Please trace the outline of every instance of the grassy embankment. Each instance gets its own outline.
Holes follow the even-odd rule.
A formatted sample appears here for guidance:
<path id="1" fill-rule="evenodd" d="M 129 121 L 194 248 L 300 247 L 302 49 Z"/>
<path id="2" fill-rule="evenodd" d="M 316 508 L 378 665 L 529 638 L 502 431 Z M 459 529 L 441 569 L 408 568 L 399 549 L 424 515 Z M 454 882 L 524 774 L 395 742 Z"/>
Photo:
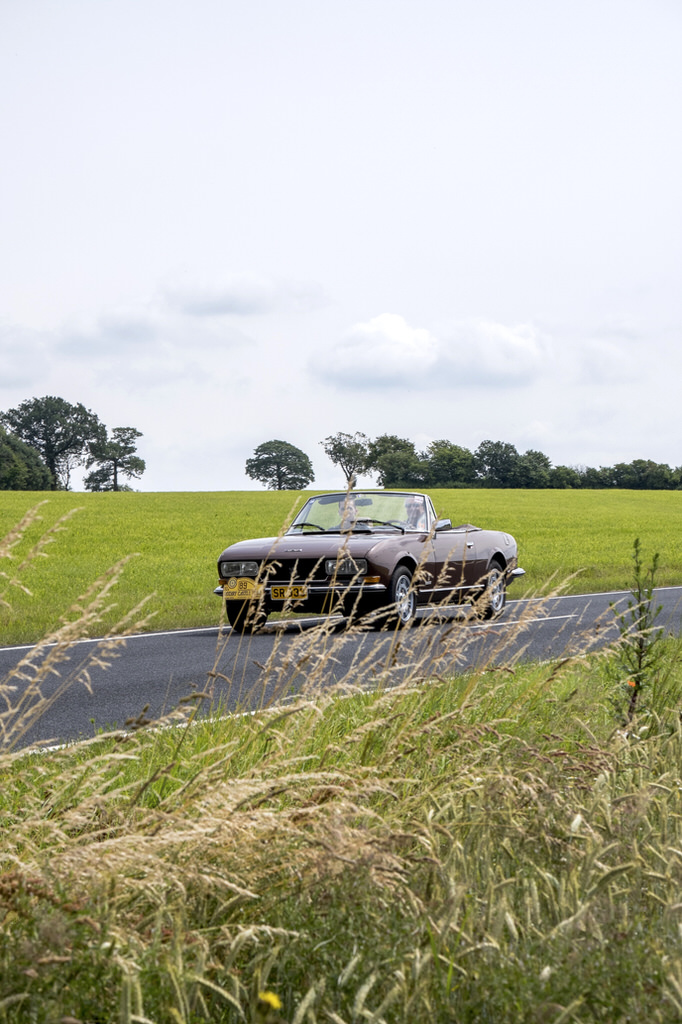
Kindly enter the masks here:
<path id="1" fill-rule="evenodd" d="M 154 628 L 208 626 L 218 622 L 220 607 L 212 592 L 216 582 L 216 560 L 223 547 L 238 539 L 278 534 L 298 497 L 290 492 L 251 492 L 148 494 L 94 494 L 1 492 L 0 497 L 0 536 L 12 528 L 31 505 L 48 498 L 41 511 L 43 522 L 32 526 L 19 555 L 67 510 L 79 508 L 58 544 L 52 545 L 49 564 L 38 561 L 28 568 L 26 582 L 34 597 L 14 595 L 12 613 L 1 625 L 0 643 L 22 643 L 38 639 L 55 620 L 55 612 L 68 606 L 102 571 L 125 556 L 134 554 L 118 588 L 120 607 L 132 607 L 153 591 Z M 437 510 L 457 523 L 464 521 L 513 533 L 519 543 L 521 563 L 528 573 L 525 581 L 513 589 L 512 596 L 542 592 L 552 578 L 563 580 L 577 572 L 568 585 L 569 593 L 622 589 L 628 586 L 633 539 L 640 536 L 644 550 L 661 552 L 658 581 L 661 585 L 682 583 L 682 492 L 458 490 L 432 492 Z M 104 619 L 110 626 L 116 612 Z"/>
<path id="2" fill-rule="evenodd" d="M 482 664 L 464 676 L 456 674 L 458 656 L 476 632 L 456 623 L 444 635 L 425 626 L 400 634 L 384 665 L 358 664 L 344 686 L 331 693 L 320 688 L 334 668 L 335 638 L 325 625 L 293 639 L 290 657 L 306 667 L 311 689 L 284 711 L 190 723 L 194 701 L 172 717 L 186 728 L 138 731 L 31 758 L 6 752 L 0 759 L 0 1014 L 6 1021 L 237 1022 L 285 1021 L 291 1024 L 386 1022 L 504 1022 L 678 1021 L 682 1016 L 682 753 L 680 644 L 668 639 L 643 691 L 644 707 L 631 729 L 622 729 L 612 701 L 623 707 L 627 686 L 618 653 L 590 653 L 551 665 L 526 666 L 504 657 L 504 630 L 500 631 L 501 667 Z M 651 553 L 651 505 L 623 528 L 623 587 L 635 532 Z M 77 515 L 29 573 L 50 574 L 64 544 L 71 550 Z M 98 631 L 96 592 L 82 604 L 85 628 Z M 0 682 L 6 707 L 17 701 L 21 682 L 15 677 Z M 409 665 L 408 681 L 393 689 L 394 672 Z M 519 526 L 529 513 L 519 493 L 517 509 Z M 662 563 L 673 565 L 661 542 Z M 522 533 L 507 520 L 496 524 Z"/>

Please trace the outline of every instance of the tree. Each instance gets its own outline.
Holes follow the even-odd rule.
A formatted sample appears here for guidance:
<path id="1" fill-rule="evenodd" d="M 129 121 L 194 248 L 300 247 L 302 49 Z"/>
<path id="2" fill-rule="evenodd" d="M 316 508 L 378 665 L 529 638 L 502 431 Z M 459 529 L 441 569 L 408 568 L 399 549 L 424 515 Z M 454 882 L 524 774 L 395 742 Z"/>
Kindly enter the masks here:
<path id="1" fill-rule="evenodd" d="M 378 472 L 380 486 L 388 488 L 420 488 L 426 485 L 427 465 L 417 454 L 404 451 L 388 452 L 380 458 Z"/>
<path id="2" fill-rule="evenodd" d="M 614 472 L 612 468 L 608 467 L 598 467 L 600 468 L 580 466 L 576 468 L 581 480 L 581 487 L 585 489 L 600 489 L 609 488 L 615 485 Z"/>
<path id="3" fill-rule="evenodd" d="M 523 455 L 519 456 L 515 474 L 515 486 L 526 488 L 546 488 L 550 486 L 552 465 L 550 459 L 542 452 L 535 450 L 527 450 Z"/>
<path id="4" fill-rule="evenodd" d="M 367 468 L 377 473 L 380 487 L 405 487 L 422 486 L 426 480 L 427 465 L 419 456 L 412 441 L 393 435 L 384 434 L 369 443 Z"/>
<path id="5" fill-rule="evenodd" d="M 550 482 L 549 486 L 556 489 L 573 489 L 582 487 L 582 481 L 578 472 L 575 468 L 561 465 L 552 468 L 550 472 Z"/>
<path id="6" fill-rule="evenodd" d="M 358 432 L 351 434 L 341 432 L 334 435 L 329 436 L 320 442 L 326 454 L 331 461 L 342 469 L 346 477 L 347 486 L 352 487 L 358 474 L 363 472 L 367 469 L 369 452 L 368 445 L 368 439 L 364 433 Z"/>
<path id="7" fill-rule="evenodd" d="M 0 490 L 51 490 L 52 479 L 49 471 L 38 454 L 34 449 L 0 427 Z"/>
<path id="8" fill-rule="evenodd" d="M 618 463 L 613 468 L 615 486 L 620 488 L 653 490 L 654 489 L 673 489 L 676 485 L 675 474 L 667 464 L 658 464 L 650 460 L 635 459 L 631 464 Z"/>
<path id="9" fill-rule="evenodd" d="M 246 473 L 250 478 L 261 482 L 271 489 L 282 490 L 296 490 L 303 489 L 315 479 L 311 461 L 303 451 L 291 444 L 280 440 L 273 440 L 262 444 L 255 449 L 254 456 L 246 461 Z"/>
<path id="10" fill-rule="evenodd" d="M 517 476 L 520 457 L 518 452 L 514 445 L 504 442 L 485 440 L 479 446 L 474 454 L 474 460 L 478 476 L 487 486 L 496 487 L 511 487 L 517 485 Z"/>
<path id="11" fill-rule="evenodd" d="M 428 461 L 427 476 L 427 482 L 430 486 L 439 487 L 449 487 L 466 484 L 471 484 L 475 480 L 474 457 L 469 450 L 446 440 L 438 440 L 431 442 L 423 456 Z"/>
<path id="12" fill-rule="evenodd" d="M 413 442 L 408 439 L 398 437 L 398 435 L 382 434 L 369 443 L 368 452 L 369 457 L 368 464 L 368 468 L 373 469 L 377 469 L 380 458 L 387 454 L 392 454 L 396 452 L 406 452 L 416 455 L 416 450 Z"/>
<path id="13" fill-rule="evenodd" d="M 104 428 L 97 416 L 80 403 L 72 405 L 61 398 L 52 395 L 28 400 L 0 415 L 0 422 L 13 434 L 38 452 L 51 474 L 51 489 L 69 489 L 71 472 L 75 465 L 84 464 L 88 445 L 100 439 Z"/>
<path id="14" fill-rule="evenodd" d="M 106 428 L 100 437 L 89 445 L 86 467 L 97 466 L 93 471 L 86 475 L 84 482 L 85 489 L 91 491 L 117 491 L 129 488 L 125 485 L 121 486 L 120 477 L 139 479 L 146 467 L 145 461 L 136 455 L 136 440 L 144 435 L 133 427 L 118 427 L 113 429 L 111 437 L 107 437 Z"/>

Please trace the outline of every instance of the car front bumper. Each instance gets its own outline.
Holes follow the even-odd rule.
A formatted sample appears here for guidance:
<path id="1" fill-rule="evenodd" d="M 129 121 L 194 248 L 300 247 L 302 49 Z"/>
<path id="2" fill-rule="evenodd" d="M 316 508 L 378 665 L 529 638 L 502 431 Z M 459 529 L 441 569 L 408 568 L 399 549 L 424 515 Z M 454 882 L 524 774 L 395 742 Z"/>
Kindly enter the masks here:
<path id="1" fill-rule="evenodd" d="M 335 596 L 339 597 L 348 595 L 355 596 L 361 593 L 369 595 L 380 595 L 386 593 L 388 587 L 381 583 L 306 583 L 307 597 L 299 600 L 307 601 L 311 598 L 323 598 L 327 596 Z M 267 584 L 263 586 L 262 593 L 265 599 L 275 604 L 283 604 L 287 601 L 272 597 L 273 587 L 287 586 L 279 582 L 278 584 Z M 221 581 L 214 591 L 215 595 L 223 598 L 225 582 Z M 294 602 L 300 599 L 292 598 Z"/>

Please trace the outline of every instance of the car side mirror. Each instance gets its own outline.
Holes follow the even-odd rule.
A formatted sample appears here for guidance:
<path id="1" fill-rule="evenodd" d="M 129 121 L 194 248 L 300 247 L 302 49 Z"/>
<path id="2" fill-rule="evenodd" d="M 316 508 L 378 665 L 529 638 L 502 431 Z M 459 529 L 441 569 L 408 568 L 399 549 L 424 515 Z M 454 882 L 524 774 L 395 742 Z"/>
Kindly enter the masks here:
<path id="1" fill-rule="evenodd" d="M 437 519 L 435 527 L 435 532 L 441 532 L 453 529 L 451 519 L 447 518 L 445 519 Z"/>

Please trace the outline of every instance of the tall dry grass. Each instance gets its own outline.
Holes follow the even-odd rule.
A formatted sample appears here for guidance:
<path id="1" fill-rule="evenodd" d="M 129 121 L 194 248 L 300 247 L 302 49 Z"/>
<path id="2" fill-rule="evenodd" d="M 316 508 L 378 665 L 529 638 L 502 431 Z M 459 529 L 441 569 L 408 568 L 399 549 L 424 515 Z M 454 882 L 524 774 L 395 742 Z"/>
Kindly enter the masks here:
<path id="1" fill-rule="evenodd" d="M 94 633 L 118 606 L 113 595 L 132 556 L 126 556 L 108 569 L 77 598 L 59 618 L 56 626 L 25 654 L 0 684 L 0 752 L 8 752 L 20 745 L 35 723 L 69 688 L 83 686 L 91 693 L 91 673 L 94 667 L 106 669 L 120 650 L 120 639 L 150 623 L 153 613 L 143 614 L 148 598 L 117 617 L 114 625 L 108 629 L 106 638 L 91 648 L 76 670 L 69 669 L 70 654 L 74 644 Z M 13 551 L 20 543 L 27 529 L 40 519 L 40 504 L 26 513 L 20 522 L 0 543 L 0 558 L 7 569 L 0 571 L 3 588 L 0 592 L 0 625 L 4 611 L 11 611 L 11 591 L 16 588 L 31 597 L 31 592 L 22 579 L 26 571 L 38 559 L 48 557 L 47 550 L 78 510 L 71 510 L 49 527 L 18 564 L 14 564 Z"/>
<path id="2" fill-rule="evenodd" d="M 350 671 L 339 671 L 339 648 L 355 639 L 329 621 L 296 637 L 276 632 L 264 663 L 258 713 L 197 715 L 223 662 L 219 648 L 203 692 L 179 706 L 174 729 L 148 726 L 40 755 L 10 750 L 20 734 L 9 730 L 0 766 L 0 1014 L 9 1021 L 226 1021 L 349 1022 L 678 1020 L 682 1014 L 682 807 L 679 642 L 665 639 L 668 689 L 625 734 L 612 719 L 612 652 L 593 649 L 593 633 L 551 666 L 526 664 L 523 643 L 531 612 L 517 623 L 483 628 L 465 619 L 385 635 L 383 653 L 358 653 Z M 112 577 L 100 583 L 59 628 L 70 628 L 111 598 Z M 2 681 L 5 702 L 20 699 L 20 680 Z M 234 697 L 254 703 L 238 678 L 230 678 Z M 249 644 L 250 639 L 225 631 L 219 644 Z"/>

